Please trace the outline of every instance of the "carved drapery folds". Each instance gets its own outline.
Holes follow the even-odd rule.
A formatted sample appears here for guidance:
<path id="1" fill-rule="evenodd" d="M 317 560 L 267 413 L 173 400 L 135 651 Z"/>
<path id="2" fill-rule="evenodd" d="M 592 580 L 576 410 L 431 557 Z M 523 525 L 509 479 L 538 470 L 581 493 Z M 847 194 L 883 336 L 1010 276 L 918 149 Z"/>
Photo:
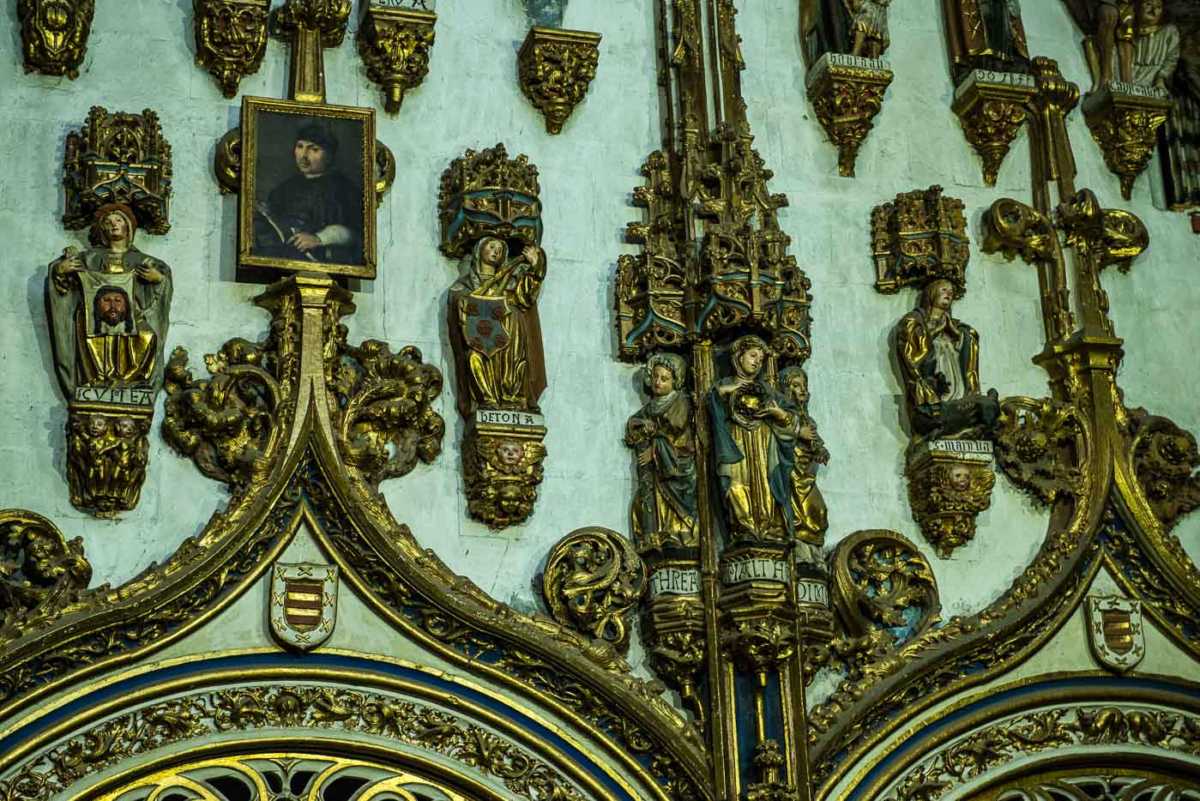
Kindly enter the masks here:
<path id="1" fill-rule="evenodd" d="M 518 54 L 518 70 L 520 87 L 527 98 L 544 115 L 547 133 L 560 134 L 567 119 L 586 94 L 591 80 L 595 77 L 599 54 L 600 33 L 540 27 L 531 28 Z"/>
<path id="2" fill-rule="evenodd" d="M 18 0 L 17 14 L 21 22 L 21 36 L 25 71 L 75 79 L 85 55 L 95 6 L 94 0 Z"/>
<path id="3" fill-rule="evenodd" d="M 541 582 L 543 598 L 555 620 L 588 636 L 607 642 L 621 653 L 627 651 L 629 644 L 629 617 L 632 609 L 638 604 L 646 588 L 646 568 L 631 544 L 614 531 L 598 527 L 576 530 L 560 540 L 550 551 Z"/>
<path id="4" fill-rule="evenodd" d="M 37 514 L 17 509 L 0 510 L 0 637 L 4 638 L 27 631 L 77 601 L 80 593 L 88 587 L 93 570 L 84 554 L 81 537 L 67 540 L 53 523 Z"/>
<path id="5" fill-rule="evenodd" d="M 420 85 L 428 73 L 430 52 L 434 44 L 436 16 L 433 12 L 413 9 L 396 8 L 364 3 L 363 17 L 357 35 L 357 47 L 370 79 L 383 90 L 385 110 L 394 115 L 399 111 L 406 92 Z"/>
<path id="6" fill-rule="evenodd" d="M 211 73 L 226 98 L 235 97 L 241 79 L 258 71 L 266 48 L 270 0 L 193 0 L 193 25 L 196 47 L 196 62 Z"/>
<path id="7" fill-rule="evenodd" d="M 545 427 L 538 403 L 546 378 L 537 303 L 547 266 L 545 253 L 540 246 L 542 230 L 537 170 L 523 154 L 511 160 L 502 144 L 479 152 L 470 149 L 443 172 L 439 201 L 443 254 L 461 259 L 458 279 L 450 288 L 448 318 L 456 365 L 458 407 L 467 424 L 463 442 L 463 464 L 470 515 L 496 529 L 522 522 L 531 515 L 543 473 Z"/>

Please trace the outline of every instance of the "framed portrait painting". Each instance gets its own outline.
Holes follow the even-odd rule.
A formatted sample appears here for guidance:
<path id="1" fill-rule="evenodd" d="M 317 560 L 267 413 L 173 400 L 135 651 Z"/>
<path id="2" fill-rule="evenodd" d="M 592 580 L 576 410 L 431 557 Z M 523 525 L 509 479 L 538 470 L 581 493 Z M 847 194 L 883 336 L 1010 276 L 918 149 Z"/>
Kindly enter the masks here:
<path id="1" fill-rule="evenodd" d="M 305 271 L 374 279 L 376 271 L 375 121 L 373 109 L 297 102 L 244 96 L 241 119 L 241 173 L 239 223 L 239 264 L 243 267 L 271 268 L 293 272 Z"/>

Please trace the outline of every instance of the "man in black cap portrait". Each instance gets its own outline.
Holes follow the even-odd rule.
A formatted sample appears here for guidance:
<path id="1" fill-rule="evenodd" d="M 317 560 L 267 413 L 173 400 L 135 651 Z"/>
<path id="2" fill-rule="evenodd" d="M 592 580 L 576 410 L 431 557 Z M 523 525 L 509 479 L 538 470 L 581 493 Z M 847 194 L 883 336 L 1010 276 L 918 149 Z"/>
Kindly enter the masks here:
<path id="1" fill-rule="evenodd" d="M 254 223 L 256 255 L 327 263 L 362 264 L 362 197 L 360 188 L 335 167 L 339 142 L 327 124 L 307 121 L 297 132 L 293 147 L 294 161 L 297 173 L 286 179 L 270 192 L 265 202 L 256 202 Z"/>

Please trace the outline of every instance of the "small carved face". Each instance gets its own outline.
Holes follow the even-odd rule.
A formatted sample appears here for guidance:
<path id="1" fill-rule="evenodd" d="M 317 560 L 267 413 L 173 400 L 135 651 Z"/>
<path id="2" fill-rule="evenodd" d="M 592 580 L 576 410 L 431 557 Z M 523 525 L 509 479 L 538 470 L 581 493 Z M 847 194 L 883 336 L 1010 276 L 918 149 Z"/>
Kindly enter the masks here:
<path id="1" fill-rule="evenodd" d="M 317 177 L 325 173 L 328 168 L 328 154 L 325 148 L 319 144 L 303 139 L 298 139 L 294 146 L 294 154 L 296 165 L 301 174 L 307 177 Z"/>
<path id="2" fill-rule="evenodd" d="M 103 231 L 109 242 L 127 240 L 129 236 L 129 224 L 124 215 L 118 212 L 111 212 L 105 216 L 101 222 Z"/>
<path id="3" fill-rule="evenodd" d="M 933 294 L 932 299 L 934 308 L 947 312 L 951 310 L 954 297 L 953 287 L 950 282 L 940 282 L 933 290 Z"/>
<path id="4" fill-rule="evenodd" d="M 499 443 L 496 448 L 497 457 L 500 463 L 508 467 L 515 467 L 521 463 L 524 455 L 524 450 L 523 445 L 519 442 L 511 440 L 506 440 Z"/>
<path id="5" fill-rule="evenodd" d="M 764 350 L 760 347 L 756 346 L 751 346 L 741 353 L 738 359 L 739 366 L 744 374 L 751 377 L 757 376 L 762 367 L 765 354 Z"/>
<path id="6" fill-rule="evenodd" d="M 1158 25 L 1162 20 L 1164 12 L 1164 7 L 1163 0 L 1142 0 L 1140 6 L 1139 23 L 1144 26 L 1149 26 Z"/>
<path id="7" fill-rule="evenodd" d="M 100 415 L 91 415 L 87 421 L 87 433 L 92 437 L 99 437 L 104 435 L 108 430 L 109 424 L 107 418 Z"/>
<path id="8" fill-rule="evenodd" d="M 971 480 L 971 475 L 969 470 L 966 466 L 956 465 L 951 468 L 948 475 L 948 480 L 952 488 L 957 491 L 965 491 L 970 488 Z"/>
<path id="9" fill-rule="evenodd" d="M 129 311 L 126 297 L 123 292 L 109 290 L 96 296 L 96 312 L 107 325 L 114 326 L 126 321 Z"/>
<path id="10" fill-rule="evenodd" d="M 662 365 L 656 365 L 651 372 L 650 383 L 651 392 L 654 397 L 664 397 L 675 390 L 675 384 L 674 375 L 670 369 Z"/>
<path id="11" fill-rule="evenodd" d="M 503 241 L 496 239 L 489 239 L 481 245 L 480 255 L 481 259 L 485 264 L 494 265 L 499 265 L 504 257 L 505 247 Z"/>
<path id="12" fill-rule="evenodd" d="M 121 417 L 116 421 L 115 432 L 119 437 L 126 438 L 132 437 L 136 432 L 136 425 L 134 419 L 129 417 Z"/>
<path id="13" fill-rule="evenodd" d="M 809 399 L 809 395 L 806 375 L 802 372 L 796 371 L 789 375 L 787 381 L 787 389 L 788 393 L 794 402 L 801 405 L 805 404 Z"/>

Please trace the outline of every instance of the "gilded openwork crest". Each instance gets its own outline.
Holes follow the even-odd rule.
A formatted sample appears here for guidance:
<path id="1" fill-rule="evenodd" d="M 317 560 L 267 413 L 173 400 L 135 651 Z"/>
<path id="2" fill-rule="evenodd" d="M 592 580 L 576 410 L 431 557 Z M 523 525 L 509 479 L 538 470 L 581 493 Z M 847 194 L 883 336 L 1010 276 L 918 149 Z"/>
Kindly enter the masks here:
<path id="1" fill-rule="evenodd" d="M 1087 616 L 1089 637 L 1094 655 L 1105 667 L 1121 673 L 1128 671 L 1140 663 L 1146 653 L 1140 601 L 1120 596 L 1092 596 L 1087 599 Z"/>
<path id="2" fill-rule="evenodd" d="M 312 650 L 327 640 L 332 633 L 336 622 L 338 582 L 338 566 L 313 563 L 277 563 L 273 571 L 269 605 L 269 617 L 272 630 L 276 637 L 285 644 L 303 651 Z"/>

